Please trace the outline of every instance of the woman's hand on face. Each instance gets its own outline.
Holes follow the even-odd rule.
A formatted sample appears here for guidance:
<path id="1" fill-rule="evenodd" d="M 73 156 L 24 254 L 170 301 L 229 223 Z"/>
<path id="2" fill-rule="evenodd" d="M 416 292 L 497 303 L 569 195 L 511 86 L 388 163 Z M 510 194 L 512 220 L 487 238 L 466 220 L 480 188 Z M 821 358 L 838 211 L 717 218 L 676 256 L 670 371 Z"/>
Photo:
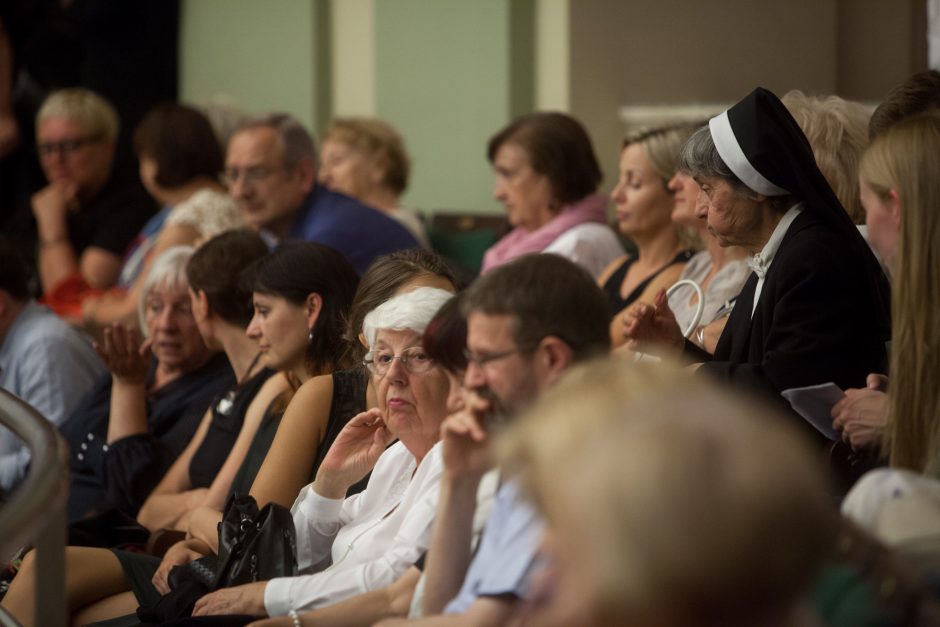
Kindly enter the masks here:
<path id="1" fill-rule="evenodd" d="M 867 387 L 863 389 L 850 389 L 845 391 L 845 396 L 833 406 L 831 414 L 833 418 L 833 428 L 841 431 L 843 440 L 851 445 L 853 449 L 865 448 L 881 441 L 888 422 L 888 396 L 885 391 L 888 380 L 882 375 L 870 374 L 867 379 Z"/>
<path id="2" fill-rule="evenodd" d="M 168 576 L 173 567 L 191 562 L 205 556 L 202 552 L 195 550 L 195 542 L 188 540 L 183 540 L 173 545 L 168 549 L 163 558 L 152 579 L 153 585 L 161 595 L 167 594 L 170 590 L 168 582 Z"/>
<path id="3" fill-rule="evenodd" d="M 339 433 L 320 465 L 314 484 L 314 491 L 327 498 L 344 498 L 349 487 L 359 481 L 373 468 L 379 457 L 394 437 L 387 429 L 380 410 L 374 407 L 353 417 Z"/>
<path id="4" fill-rule="evenodd" d="M 630 350 L 637 352 L 653 352 L 661 355 L 663 347 L 675 352 L 681 352 L 684 342 L 684 337 L 672 311 L 668 305 L 665 290 L 661 290 L 656 296 L 654 304 L 638 303 L 630 307 L 622 314 L 623 334 L 628 341 L 627 346 Z"/>
<path id="5" fill-rule="evenodd" d="M 102 343 L 95 343 L 95 349 L 113 375 L 116 381 L 126 384 L 144 384 L 150 369 L 151 353 L 149 340 L 141 341 L 140 332 L 135 328 L 128 328 L 118 322 L 104 329 Z"/>

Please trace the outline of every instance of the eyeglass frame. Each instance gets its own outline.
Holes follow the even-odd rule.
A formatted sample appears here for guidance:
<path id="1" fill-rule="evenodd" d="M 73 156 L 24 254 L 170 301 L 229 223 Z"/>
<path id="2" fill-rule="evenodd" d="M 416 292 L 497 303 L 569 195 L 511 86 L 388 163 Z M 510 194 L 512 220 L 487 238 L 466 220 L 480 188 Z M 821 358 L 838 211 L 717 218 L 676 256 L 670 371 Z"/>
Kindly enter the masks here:
<path id="1" fill-rule="evenodd" d="M 436 363 L 434 359 L 427 355 L 422 346 L 413 346 L 403 350 L 398 354 L 392 354 L 391 359 L 385 371 L 381 373 L 377 372 L 374 359 L 372 358 L 374 351 L 367 352 L 363 359 L 362 364 L 374 375 L 380 378 L 384 378 L 388 373 L 396 359 L 400 361 L 402 365 L 409 374 L 421 374 L 431 369 Z M 427 357 L 427 366 L 420 370 L 413 370 L 409 363 L 413 358 L 407 353 L 416 351 L 419 351 Z"/>
<path id="2" fill-rule="evenodd" d="M 533 344 L 479 356 L 474 356 L 469 348 L 464 348 L 462 353 L 468 365 L 473 364 L 480 368 L 484 367 L 488 364 L 516 354 L 522 354 L 534 351 L 543 340 L 540 339 Z"/>
<path id="3" fill-rule="evenodd" d="M 36 148 L 37 154 L 42 158 L 50 157 L 60 153 L 64 156 L 68 156 L 76 152 L 85 146 L 101 142 L 104 138 L 103 134 L 97 133 L 80 137 L 51 142 L 47 142 L 37 143 Z"/>
<path id="4" fill-rule="evenodd" d="M 226 168 L 223 172 L 222 178 L 227 187 L 231 187 L 235 183 L 241 180 L 246 184 L 253 186 L 268 178 L 277 171 L 287 171 L 291 169 L 284 165 L 276 166 L 269 166 L 259 165 L 242 168 Z M 233 176 L 232 172 L 236 173 Z"/>

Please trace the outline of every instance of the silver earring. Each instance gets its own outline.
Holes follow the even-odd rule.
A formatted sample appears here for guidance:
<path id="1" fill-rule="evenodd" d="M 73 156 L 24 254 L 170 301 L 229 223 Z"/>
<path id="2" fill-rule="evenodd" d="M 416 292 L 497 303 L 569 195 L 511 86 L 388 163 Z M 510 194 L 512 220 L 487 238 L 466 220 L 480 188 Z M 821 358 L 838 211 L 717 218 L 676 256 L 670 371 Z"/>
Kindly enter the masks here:
<path id="1" fill-rule="evenodd" d="M 312 343 L 314 339 L 314 333 L 313 328 L 310 328 L 308 334 L 308 343 Z"/>

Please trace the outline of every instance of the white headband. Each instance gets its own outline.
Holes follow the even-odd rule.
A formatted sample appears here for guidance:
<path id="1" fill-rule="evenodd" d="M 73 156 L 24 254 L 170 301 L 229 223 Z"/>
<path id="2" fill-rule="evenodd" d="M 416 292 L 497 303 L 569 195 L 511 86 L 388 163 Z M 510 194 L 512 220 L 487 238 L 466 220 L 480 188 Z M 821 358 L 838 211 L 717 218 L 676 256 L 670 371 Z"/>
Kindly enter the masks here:
<path id="1" fill-rule="evenodd" d="M 768 196 L 777 196 L 788 195 L 790 192 L 776 185 L 767 179 L 750 163 L 738 142 L 730 123 L 727 110 L 709 121 L 710 132 L 716 148 L 721 158 L 733 173 L 749 188 L 753 191 Z"/>

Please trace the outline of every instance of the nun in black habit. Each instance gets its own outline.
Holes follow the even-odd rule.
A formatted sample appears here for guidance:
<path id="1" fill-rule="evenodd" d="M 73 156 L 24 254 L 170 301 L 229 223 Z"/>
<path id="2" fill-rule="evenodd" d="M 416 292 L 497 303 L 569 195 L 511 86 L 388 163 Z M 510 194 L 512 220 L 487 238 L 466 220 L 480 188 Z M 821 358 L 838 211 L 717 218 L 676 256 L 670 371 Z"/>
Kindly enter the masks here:
<path id="1" fill-rule="evenodd" d="M 700 370 L 727 382 L 769 394 L 781 401 L 780 392 L 790 388 L 833 382 L 842 388 L 864 387 L 868 372 L 884 372 L 890 328 L 888 283 L 882 269 L 816 165 L 810 145 L 790 114 L 774 94 L 760 87 L 695 133 L 683 149 L 679 168 L 692 174 L 710 201 L 700 210 L 708 228 L 724 246 L 739 245 L 749 250 L 752 273 L 740 293 L 713 356 L 677 335 L 667 305 L 639 307 L 624 332 L 634 341 L 657 337 L 683 349 L 684 355 L 701 364 Z"/>

